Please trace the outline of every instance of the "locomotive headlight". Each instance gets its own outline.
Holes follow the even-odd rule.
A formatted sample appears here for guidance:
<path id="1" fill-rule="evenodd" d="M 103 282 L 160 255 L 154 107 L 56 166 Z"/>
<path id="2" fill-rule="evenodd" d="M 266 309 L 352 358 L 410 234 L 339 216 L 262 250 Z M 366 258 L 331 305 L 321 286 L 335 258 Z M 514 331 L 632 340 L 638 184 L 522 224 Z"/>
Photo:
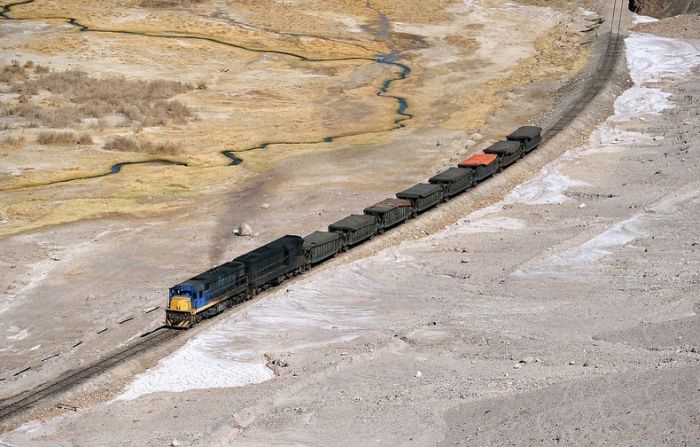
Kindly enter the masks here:
<path id="1" fill-rule="evenodd" d="M 181 296 L 172 296 L 170 304 L 170 309 L 180 311 L 191 311 L 192 308 L 190 298 Z"/>

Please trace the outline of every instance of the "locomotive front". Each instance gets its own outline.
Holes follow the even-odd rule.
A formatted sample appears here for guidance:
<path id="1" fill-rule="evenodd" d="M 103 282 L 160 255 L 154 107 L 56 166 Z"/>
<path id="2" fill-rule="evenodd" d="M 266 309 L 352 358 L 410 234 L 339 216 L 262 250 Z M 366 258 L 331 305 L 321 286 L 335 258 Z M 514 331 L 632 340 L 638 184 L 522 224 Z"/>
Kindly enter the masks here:
<path id="1" fill-rule="evenodd" d="M 193 304 L 194 299 L 198 296 L 198 285 L 191 281 L 176 285 L 169 289 L 169 295 L 168 306 L 166 310 L 166 326 L 176 328 L 190 328 L 195 322 L 195 307 Z"/>

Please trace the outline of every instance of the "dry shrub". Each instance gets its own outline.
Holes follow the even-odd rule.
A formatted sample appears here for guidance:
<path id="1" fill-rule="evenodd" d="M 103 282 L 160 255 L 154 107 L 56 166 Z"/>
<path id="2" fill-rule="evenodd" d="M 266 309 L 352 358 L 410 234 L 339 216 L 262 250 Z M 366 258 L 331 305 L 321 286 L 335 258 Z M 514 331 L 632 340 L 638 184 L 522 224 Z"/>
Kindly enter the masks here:
<path id="1" fill-rule="evenodd" d="M 21 147 L 25 142 L 25 138 L 22 136 L 4 136 L 0 141 L 0 146 L 4 147 L 17 148 Z"/>
<path id="2" fill-rule="evenodd" d="M 177 154 L 182 150 L 179 144 L 172 142 L 162 142 L 154 145 L 150 153 L 161 155 L 175 155 Z"/>
<path id="3" fill-rule="evenodd" d="M 76 135 L 72 132 L 45 131 L 39 134 L 37 139 L 37 143 L 44 145 L 59 145 L 72 144 L 76 142 Z"/>
<path id="4" fill-rule="evenodd" d="M 10 65 L 4 65 L 0 73 L 0 83 L 10 83 L 19 79 L 24 79 L 27 75 L 27 71 L 17 60 L 13 60 Z"/>
<path id="5" fill-rule="evenodd" d="M 141 0 L 140 5 L 141 7 L 156 8 L 162 8 L 183 7 L 192 6 L 201 2 L 201 0 Z"/>
<path id="6" fill-rule="evenodd" d="M 28 96 L 36 95 L 40 90 L 45 90 L 64 99 L 64 103 L 54 106 L 41 106 L 29 104 L 18 104 L 11 115 L 23 117 L 33 126 L 44 126 L 52 128 L 63 128 L 78 125 L 85 118 L 98 118 L 121 113 L 128 121 L 125 125 L 139 123 L 145 126 L 163 126 L 171 123 L 184 124 L 192 115 L 191 110 L 182 102 L 168 99 L 192 89 L 180 82 L 160 80 L 151 81 L 129 80 L 122 78 L 97 79 L 89 77 L 86 73 L 75 70 L 51 73 L 20 82 L 11 83 L 11 91 Z M 34 72 L 38 72 L 38 65 Z"/>
<path id="7" fill-rule="evenodd" d="M 113 151 L 128 152 L 139 152 L 141 149 L 141 143 L 130 137 L 118 136 L 104 144 L 103 149 Z"/>
<path id="8" fill-rule="evenodd" d="M 28 121 L 30 127 L 38 127 L 41 125 L 51 128 L 64 128 L 71 127 L 82 120 L 82 116 L 78 108 L 71 106 L 67 106 L 51 108 L 30 103 L 16 105 L 10 112 L 10 116 L 16 116 L 24 118 Z"/>
<path id="9" fill-rule="evenodd" d="M 76 142 L 79 145 L 89 145 L 93 144 L 93 141 L 91 136 L 87 134 L 81 134 L 78 138 Z"/>
<path id="10" fill-rule="evenodd" d="M 147 153 L 155 155 L 175 155 L 180 152 L 181 148 L 178 144 L 171 142 L 152 143 L 147 141 L 140 141 L 131 137 L 122 136 L 118 136 L 113 139 L 104 145 L 104 149 L 108 150 L 124 152 L 138 152 Z"/>

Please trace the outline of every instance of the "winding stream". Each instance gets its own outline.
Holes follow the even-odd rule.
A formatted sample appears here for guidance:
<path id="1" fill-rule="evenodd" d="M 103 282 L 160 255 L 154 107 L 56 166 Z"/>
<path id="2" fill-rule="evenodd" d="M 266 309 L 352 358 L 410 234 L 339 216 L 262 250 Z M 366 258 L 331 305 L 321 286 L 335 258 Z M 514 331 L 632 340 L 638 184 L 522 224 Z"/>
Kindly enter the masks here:
<path id="1" fill-rule="evenodd" d="M 236 166 L 243 162 L 238 153 L 264 149 L 272 145 L 307 145 L 329 143 L 339 138 L 387 132 L 404 127 L 403 121 L 409 120 L 413 117 L 407 110 L 409 106 L 408 101 L 404 97 L 388 94 L 392 83 L 406 79 L 411 70 L 408 66 L 397 62 L 398 57 L 395 53 L 380 55 L 375 58 L 366 57 L 320 58 L 313 58 L 287 51 L 255 48 L 248 47 L 212 37 L 172 32 L 141 32 L 122 30 L 91 28 L 79 22 L 75 18 L 58 16 L 48 17 L 14 18 L 8 16 L 13 7 L 34 2 L 34 0 L 23 0 L 3 5 L 0 17 L 6 20 L 64 20 L 69 24 L 76 27 L 82 32 L 110 33 L 160 38 L 202 40 L 251 52 L 282 55 L 295 58 L 304 62 L 315 63 L 350 61 L 365 61 L 388 65 L 399 68 L 399 73 L 394 77 L 384 80 L 376 96 L 394 99 L 398 105 L 396 111 L 398 118 L 394 120 L 391 127 L 372 131 L 350 132 L 327 136 L 319 140 L 305 141 L 270 141 L 248 148 L 233 150 L 223 150 L 219 153 L 231 160 L 230 165 Z M 171 164 L 187 166 L 186 163 L 159 159 L 157 160 L 129 161 L 116 164 L 109 171 L 105 173 L 19 188 L 18 189 L 62 183 L 69 181 L 101 177 L 118 173 L 122 166 L 136 164 Z M 386 38 L 389 30 L 389 21 L 383 14 L 372 7 L 369 0 L 365 5 L 377 13 L 380 21 L 380 29 L 376 35 Z"/>
<path id="2" fill-rule="evenodd" d="M 108 172 L 106 172 L 78 177 L 70 178 L 48 182 L 31 184 L 15 187 L 11 187 L 0 190 L 0 192 L 10 192 L 39 187 L 48 186 L 80 180 L 99 178 L 119 173 L 123 167 L 130 165 L 137 165 L 144 164 L 161 166 L 168 165 L 173 165 L 187 167 L 188 163 L 164 159 L 147 159 L 149 160 L 131 161 L 120 162 L 113 165 Z"/>

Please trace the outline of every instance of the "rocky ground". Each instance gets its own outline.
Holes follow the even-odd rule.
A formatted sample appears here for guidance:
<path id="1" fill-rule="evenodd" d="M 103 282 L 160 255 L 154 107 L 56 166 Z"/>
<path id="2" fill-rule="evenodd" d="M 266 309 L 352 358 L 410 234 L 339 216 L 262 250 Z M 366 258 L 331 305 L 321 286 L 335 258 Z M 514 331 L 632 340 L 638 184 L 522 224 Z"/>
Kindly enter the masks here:
<path id="1" fill-rule="evenodd" d="M 695 224 L 700 203 L 697 112 L 699 43 L 672 26 L 674 18 L 637 27 L 626 41 L 626 61 L 621 59 L 615 78 L 575 124 L 509 170 L 426 215 L 187 335 L 190 341 L 155 364 L 165 347 L 150 359 L 132 363 L 64 398 L 80 410 L 26 425 L 0 439 L 9 445 L 694 445 L 700 442 L 700 384 L 696 372 L 700 355 L 697 307 L 700 235 Z M 90 327 L 109 327 L 110 339 L 91 338 L 86 351 L 74 350 L 55 368 L 86 360 L 158 320 L 143 313 L 157 301 L 158 286 L 148 278 L 174 282 L 184 265 L 207 264 L 207 258 L 187 263 L 190 250 L 231 227 L 229 219 L 199 219 L 193 210 L 172 218 L 115 219 L 59 226 L 2 240 L 17 254 L 16 268 L 47 279 L 24 283 L 0 317 L 27 322 L 10 327 L 6 358 L 16 367 L 32 358 L 39 335 L 71 341 L 84 338 Z M 424 166 L 438 167 L 459 151 L 466 136 L 426 125 L 395 137 L 392 143 L 340 155 L 333 151 L 310 151 L 287 160 L 288 174 L 275 170 L 239 193 L 235 211 L 249 217 L 260 238 L 273 235 L 275 226 L 284 220 L 289 232 L 304 232 L 405 186 L 400 176 L 368 177 L 367 187 L 338 178 L 331 192 L 311 194 L 315 162 L 343 168 L 354 180 L 379 153 L 388 158 L 405 147 Z M 82 315 L 69 336 L 60 328 L 47 328 L 48 312 L 30 326 L 35 314 L 18 311 L 17 300 L 39 300 L 49 290 L 58 302 L 52 317 L 59 319 L 74 295 L 87 296 L 92 315 Z M 534 91 L 555 92 L 562 81 L 543 80 L 525 89 L 508 84 L 501 114 L 529 100 Z M 291 208 L 293 195 L 304 193 L 310 211 L 302 217 L 289 211 L 272 219 L 264 213 Z M 99 294 L 85 277 L 73 283 L 66 279 L 93 271 L 108 272 L 109 282 Z M 140 302 L 128 294 L 126 313 L 118 300 L 120 280 L 143 290 Z M 9 392 L 50 374 L 43 368 L 2 386 Z M 238 240 L 235 247 L 209 252 L 212 261 L 256 245 L 257 240 Z M 175 266 L 163 246 L 176 239 L 187 246 Z M 544 109 L 555 97 L 526 109 L 535 120 L 546 120 Z M 684 40 L 634 34 L 666 26 L 663 34 Z M 483 131 L 498 133 L 516 123 L 493 122 Z M 219 195 L 198 209 L 231 205 Z M 67 248 L 52 254 L 48 240 L 59 240 Z M 28 243 L 42 248 L 30 265 Z M 137 318 L 118 326 L 120 312 Z M 425 57 L 437 57 L 440 48 L 424 51 Z M 271 208 L 260 208 L 261 195 Z"/>

